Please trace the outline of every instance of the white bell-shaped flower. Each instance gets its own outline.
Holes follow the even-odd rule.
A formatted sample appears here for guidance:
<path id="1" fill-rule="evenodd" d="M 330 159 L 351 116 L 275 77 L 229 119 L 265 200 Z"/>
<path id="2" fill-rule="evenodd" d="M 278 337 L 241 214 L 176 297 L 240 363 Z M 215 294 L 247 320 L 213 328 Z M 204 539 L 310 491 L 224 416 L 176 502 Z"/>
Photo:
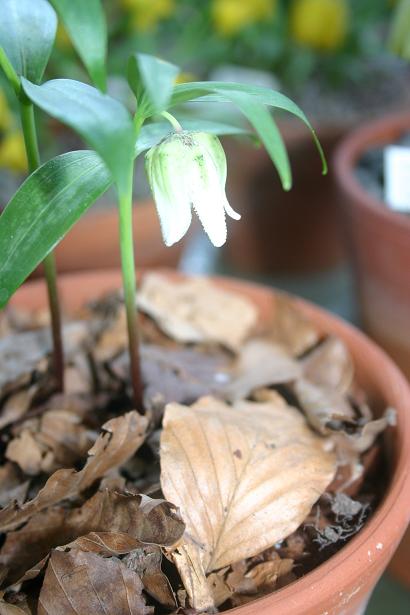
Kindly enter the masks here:
<path id="1" fill-rule="evenodd" d="M 157 145 L 151 148 L 146 155 L 146 169 L 151 189 L 156 205 L 160 221 L 164 242 L 169 247 L 178 241 L 186 234 L 192 219 L 192 207 L 197 214 L 205 231 L 214 245 L 220 247 L 225 243 L 227 235 L 226 214 L 235 219 L 240 219 L 240 215 L 233 210 L 228 203 L 225 191 L 227 168 L 225 153 L 217 136 L 201 132 L 182 131 L 173 133 Z"/>

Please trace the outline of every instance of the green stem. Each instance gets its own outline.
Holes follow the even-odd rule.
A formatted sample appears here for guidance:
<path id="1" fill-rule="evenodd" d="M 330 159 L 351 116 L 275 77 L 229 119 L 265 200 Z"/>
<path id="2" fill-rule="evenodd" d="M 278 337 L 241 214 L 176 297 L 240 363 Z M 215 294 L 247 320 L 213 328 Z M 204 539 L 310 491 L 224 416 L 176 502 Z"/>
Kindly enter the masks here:
<path id="1" fill-rule="evenodd" d="M 164 111 L 160 114 L 171 123 L 176 132 L 182 132 L 183 129 L 181 125 L 178 121 L 173 115 L 166 111 Z"/>
<path id="2" fill-rule="evenodd" d="M 140 365 L 139 342 L 139 333 L 136 298 L 136 280 L 134 256 L 133 233 L 133 212 L 132 199 L 133 177 L 133 163 L 131 165 L 127 190 L 119 194 L 119 225 L 121 257 L 124 297 L 126 312 L 129 348 L 131 379 L 133 391 L 134 401 L 136 409 L 142 409 L 143 397 L 143 390 Z"/>
<path id="3" fill-rule="evenodd" d="M 64 385 L 64 370 L 63 345 L 61 331 L 61 316 L 58 296 L 56 266 L 54 254 L 51 253 L 45 257 L 43 262 L 48 293 L 48 297 L 51 319 L 51 323 L 53 342 L 53 361 L 54 373 L 59 391 L 63 391 Z M 35 122 L 33 105 L 28 99 L 24 98 L 20 103 L 20 113 L 30 174 L 40 166 L 40 161 Z"/>
<path id="4" fill-rule="evenodd" d="M 17 97 L 19 97 L 21 88 L 20 80 L 8 58 L 3 49 L 0 45 L 0 65 L 3 69 L 4 73 L 11 84 L 14 90 Z"/>

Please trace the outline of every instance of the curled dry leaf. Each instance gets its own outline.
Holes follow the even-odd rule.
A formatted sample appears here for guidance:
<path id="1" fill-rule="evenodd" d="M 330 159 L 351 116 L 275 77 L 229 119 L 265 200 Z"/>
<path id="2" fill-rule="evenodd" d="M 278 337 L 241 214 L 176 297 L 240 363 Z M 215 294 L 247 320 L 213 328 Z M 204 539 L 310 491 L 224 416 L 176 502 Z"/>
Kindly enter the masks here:
<path id="1" fill-rule="evenodd" d="M 317 385 L 344 394 L 348 392 L 352 384 L 354 372 L 353 362 L 349 352 L 346 346 L 340 338 L 330 336 L 303 359 L 302 362 L 304 378 Z"/>
<path id="2" fill-rule="evenodd" d="M 33 385 L 27 389 L 23 389 L 11 395 L 5 401 L 1 408 L 0 423 L 0 429 L 2 429 L 8 425 L 13 423 L 23 417 L 29 409 L 32 402 L 33 398 L 37 391 L 37 386 Z"/>
<path id="3" fill-rule="evenodd" d="M 371 420 L 360 426 L 355 433 L 350 434 L 342 433 L 337 441 L 340 446 L 349 448 L 357 453 L 363 453 L 369 449 L 372 446 L 376 439 L 387 427 L 396 425 L 396 411 L 391 408 L 387 408 L 383 416 L 377 419 Z"/>
<path id="4" fill-rule="evenodd" d="M 84 458 L 88 450 L 95 441 L 97 434 L 86 427 L 76 413 L 65 410 L 50 410 L 43 413 L 37 421 L 28 421 L 23 424 L 23 430 L 9 443 L 5 454 L 7 458 L 17 463 L 26 474 L 33 476 L 42 472 L 50 474 L 58 468 L 72 466 Z"/>
<path id="5" fill-rule="evenodd" d="M 237 361 L 232 370 L 232 382 L 226 386 L 224 393 L 227 399 L 234 401 L 245 398 L 254 390 L 259 387 L 270 386 L 293 381 L 301 376 L 302 371 L 299 363 L 291 357 L 281 346 L 258 339 L 254 339 L 245 343 L 241 349 Z"/>
<path id="6" fill-rule="evenodd" d="M 161 569 L 162 553 L 159 547 L 153 546 L 147 546 L 135 549 L 127 555 L 122 560 L 126 566 L 138 574 L 142 581 L 145 590 L 157 601 L 169 609 L 174 609 L 177 605 L 177 601 L 171 585 L 168 579 Z"/>
<path id="7" fill-rule="evenodd" d="M 133 411 L 121 416 L 110 420 L 102 427 L 105 431 L 97 440 L 89 452 L 89 457 L 83 469 L 77 472 L 72 469 L 61 469 L 52 474 L 35 498 L 21 506 L 15 502 L 0 511 L 0 531 L 6 531 L 14 528 L 28 520 L 32 515 L 63 500 L 77 495 L 103 476 L 110 470 L 123 464 L 140 447 L 144 440 L 148 423 L 147 419 Z"/>
<path id="8" fill-rule="evenodd" d="M 227 577 L 227 583 L 234 591 L 231 600 L 232 606 L 239 606 L 255 599 L 255 595 L 262 596 L 273 591 L 276 587 L 280 579 L 290 575 L 294 564 L 292 559 L 281 559 L 278 554 L 276 557 L 249 567 L 245 567 L 245 571 L 242 577 L 235 569 Z"/>
<path id="9" fill-rule="evenodd" d="M 68 552 L 54 551 L 51 556 L 47 568 L 43 585 L 40 594 L 38 608 L 38 615 L 59 615 L 66 613 L 81 615 L 104 615 L 108 613 L 118 615 L 147 615 L 153 612 L 152 608 L 146 606 L 142 593 L 143 585 L 138 575 L 128 568 L 117 558 L 103 558 L 93 553 L 88 553 L 77 550 Z"/>
<path id="10" fill-rule="evenodd" d="M 180 342 L 212 342 L 217 343 L 236 351 L 256 326 L 258 314 L 255 305 L 240 295 L 223 290 L 204 278 L 191 278 L 185 281 L 173 282 L 169 278 L 158 274 L 152 273 L 144 276 L 139 295 L 139 307 L 154 319 L 160 328 L 169 336 Z"/>
<path id="11" fill-rule="evenodd" d="M 68 510 L 62 507 L 56 507 L 36 515 L 21 529 L 7 534 L 6 540 L 0 552 L 0 563 L 9 569 L 6 585 L 12 584 L 19 580 L 32 568 L 39 569 L 39 562 L 48 555 L 52 548 L 66 545 L 101 554 L 109 555 L 129 552 L 144 543 L 170 547 L 180 540 L 185 528 L 184 524 L 174 506 L 165 500 L 155 500 L 143 495 L 122 494 L 106 491 L 98 492 L 80 508 Z"/>
<path id="12" fill-rule="evenodd" d="M 283 559 L 273 550 L 269 558 L 265 561 L 259 561 L 256 565 L 253 559 L 240 561 L 232 566 L 210 574 L 207 578 L 208 584 L 212 592 L 216 606 L 218 607 L 229 599 L 234 606 L 243 604 L 255 598 L 256 595 L 261 596 L 274 590 L 279 579 L 287 575 L 292 571 L 294 563 L 292 559 L 287 558 Z"/>
<path id="13" fill-rule="evenodd" d="M 171 554 L 173 560 L 178 569 L 180 575 L 190 603 L 193 608 L 200 612 L 205 611 L 209 613 L 215 612 L 215 603 L 211 588 L 208 584 L 204 568 L 203 559 L 200 547 L 188 538 L 184 543 L 180 545 Z"/>
<path id="14" fill-rule="evenodd" d="M 257 554 L 289 535 L 300 525 L 317 499 L 334 477 L 336 463 L 333 455 L 325 451 L 325 442 L 310 431 L 302 415 L 277 396 L 277 400 L 264 403 L 238 402 L 232 407 L 213 398 L 203 398 L 191 407 L 170 403 L 166 409 L 161 444 L 161 483 L 164 496 L 178 505 L 187 527 L 187 533 L 200 548 L 203 567 L 208 573 L 237 561 Z"/>
<path id="15" fill-rule="evenodd" d="M 29 482 L 25 481 L 21 473 L 13 463 L 6 463 L 2 466 L 0 466 L 0 506 L 2 507 L 6 506 L 9 502 L 14 500 L 21 504 L 24 500 L 26 496 L 29 484 Z"/>
<path id="16" fill-rule="evenodd" d="M 324 435 L 328 435 L 332 432 L 332 428 L 340 429 L 340 422 L 355 423 L 355 413 L 347 398 L 336 390 L 326 387 L 319 386 L 305 379 L 301 378 L 294 383 L 292 388 L 309 423 L 315 430 Z"/>
<path id="17" fill-rule="evenodd" d="M 319 340 L 319 334 L 316 328 L 310 320 L 305 317 L 295 304 L 295 300 L 283 293 L 276 293 L 275 300 L 271 333 L 271 337 L 274 342 L 281 345 L 293 356 L 298 356 L 304 353 L 315 345 Z"/>
<path id="18" fill-rule="evenodd" d="M 24 429 L 19 436 L 11 441 L 8 445 L 5 454 L 6 458 L 18 464 L 25 474 L 32 476 L 39 474 L 42 470 L 43 456 L 43 451 L 33 436 L 28 429 Z"/>

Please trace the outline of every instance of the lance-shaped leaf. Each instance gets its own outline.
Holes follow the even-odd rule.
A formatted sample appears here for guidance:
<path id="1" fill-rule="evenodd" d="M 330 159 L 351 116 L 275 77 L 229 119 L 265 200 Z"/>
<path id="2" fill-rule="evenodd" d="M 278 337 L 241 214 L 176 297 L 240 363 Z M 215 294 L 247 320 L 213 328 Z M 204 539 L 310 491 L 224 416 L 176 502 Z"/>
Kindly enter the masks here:
<path id="1" fill-rule="evenodd" d="M 132 55 L 129 61 L 128 72 L 128 81 L 137 99 L 138 107 L 138 111 L 141 117 L 148 117 L 155 113 L 159 113 L 166 109 L 172 94 L 175 81 L 179 71 L 178 67 L 170 63 L 150 55 L 139 53 Z"/>
<path id="2" fill-rule="evenodd" d="M 294 115 L 302 121 L 310 130 L 321 157 L 323 168 L 323 173 L 327 173 L 327 167 L 326 162 L 322 148 L 314 130 L 304 112 L 290 99 L 282 93 L 264 87 L 247 85 L 238 83 L 220 82 L 191 82 L 175 86 L 173 95 L 171 101 L 172 106 L 199 99 L 203 102 L 231 102 L 231 95 L 237 93 L 242 93 L 250 96 L 255 99 L 258 103 L 286 111 Z M 253 123 L 251 118 L 248 119 Z"/>
<path id="3" fill-rule="evenodd" d="M 120 192 L 125 192 L 129 181 L 130 168 L 134 154 L 134 129 L 130 114 L 120 102 L 91 86 L 74 80 L 62 79 L 49 81 L 40 86 L 35 85 L 23 78 L 22 82 L 24 90 L 28 97 L 38 106 L 53 117 L 59 120 L 73 129 L 99 154 L 111 172 Z"/>
<path id="4" fill-rule="evenodd" d="M 106 87 L 106 64 L 107 42 L 107 27 L 105 17 L 100 0 L 49 0 L 55 8 L 65 27 L 76 50 L 88 71 L 94 83 L 100 90 L 105 91 Z"/>
<path id="5" fill-rule="evenodd" d="M 272 160 L 279 174 L 284 190 L 290 190 L 292 183 L 292 179 L 290 166 L 286 148 L 279 130 L 274 120 L 265 106 L 254 97 L 244 92 L 230 92 L 226 94 L 226 98 L 235 104 L 238 108 L 247 118 L 253 126 L 264 145 Z"/>
<path id="6" fill-rule="evenodd" d="M 0 45 L 3 49 L 6 56 L 18 76 L 23 76 L 35 83 L 40 82 L 51 53 L 55 37 L 57 22 L 57 18 L 54 10 L 46 0 L 1 0 L 0 15 Z"/>
<path id="7" fill-rule="evenodd" d="M 4 306 L 12 295 L 26 278 L 53 248 L 63 236 L 97 198 L 108 188 L 112 181 L 109 172 L 95 153 L 88 151 L 74 151 L 59 156 L 46 163 L 32 174 L 16 192 L 0 217 L 0 252 L 2 256 L 0 260 L 0 308 Z"/>

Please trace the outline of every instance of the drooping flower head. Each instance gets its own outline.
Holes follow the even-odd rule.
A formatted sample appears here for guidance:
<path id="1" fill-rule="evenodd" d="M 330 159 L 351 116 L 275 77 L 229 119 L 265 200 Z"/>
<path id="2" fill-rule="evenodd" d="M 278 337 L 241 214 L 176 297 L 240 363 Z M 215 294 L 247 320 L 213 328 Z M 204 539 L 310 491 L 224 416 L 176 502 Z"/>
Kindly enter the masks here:
<path id="1" fill-rule="evenodd" d="M 146 155 L 146 170 L 160 220 L 165 245 L 170 246 L 178 241 L 186 234 L 192 219 L 192 208 L 197 214 L 213 245 L 219 247 L 225 243 L 227 235 L 226 214 L 235 219 L 240 219 L 240 215 L 233 210 L 228 203 L 225 191 L 227 168 L 225 153 L 217 136 L 201 132 L 183 131 L 173 133 L 157 145 L 151 148 Z"/>

